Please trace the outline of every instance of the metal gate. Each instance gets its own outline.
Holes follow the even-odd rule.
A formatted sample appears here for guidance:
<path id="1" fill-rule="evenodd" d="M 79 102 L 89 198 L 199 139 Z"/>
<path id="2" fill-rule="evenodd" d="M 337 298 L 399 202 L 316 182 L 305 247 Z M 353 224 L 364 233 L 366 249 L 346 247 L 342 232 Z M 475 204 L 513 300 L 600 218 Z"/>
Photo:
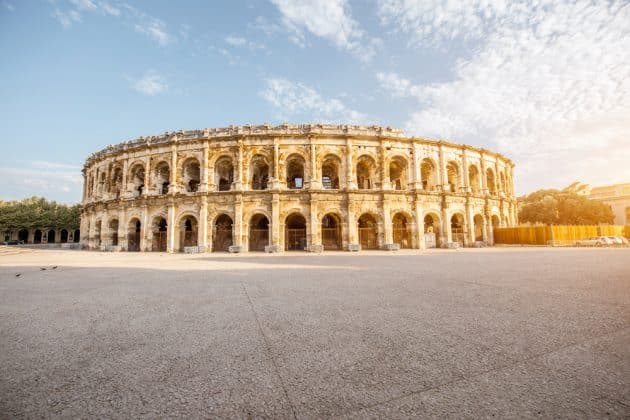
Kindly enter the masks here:
<path id="1" fill-rule="evenodd" d="M 158 252 L 166 252 L 167 246 L 167 232 L 165 231 L 157 231 L 159 232 L 154 232 L 153 237 L 152 246 L 152 250 Z"/>
<path id="2" fill-rule="evenodd" d="M 463 247 L 464 243 L 464 235 L 463 228 L 453 228 L 451 229 L 452 233 L 452 242 L 459 242 Z"/>
<path id="3" fill-rule="evenodd" d="M 134 232 L 128 234 L 128 251 L 130 251 L 135 252 L 140 251 L 140 232 Z"/>
<path id="4" fill-rule="evenodd" d="M 365 228 L 358 228 L 359 234 L 359 241 L 362 249 L 378 249 L 378 242 L 377 231 L 375 227 L 367 227 Z"/>
<path id="5" fill-rule="evenodd" d="M 232 230 L 231 226 L 217 226 L 215 229 L 213 239 L 213 252 L 227 252 L 232 244 Z"/>
<path id="6" fill-rule="evenodd" d="M 197 232 L 195 231 L 186 231 L 184 232 L 183 245 L 185 247 L 190 247 L 197 246 Z"/>
<path id="7" fill-rule="evenodd" d="M 339 228 L 321 228 L 322 239 L 322 243 L 325 250 L 341 250 L 342 246 L 341 233 Z"/>
<path id="8" fill-rule="evenodd" d="M 249 251 L 264 251 L 266 246 L 269 244 L 269 229 L 250 229 L 249 238 Z"/>
<path id="9" fill-rule="evenodd" d="M 427 249 L 430 248 L 436 248 L 437 244 L 436 238 L 436 234 L 431 232 L 432 233 L 425 233 L 424 236 L 425 246 Z"/>
<path id="10" fill-rule="evenodd" d="M 285 245 L 286 250 L 305 250 L 306 246 L 306 228 L 286 228 Z"/>
<path id="11" fill-rule="evenodd" d="M 412 242 L 411 233 L 409 229 L 405 228 L 393 228 L 393 243 L 397 243 L 401 245 L 399 246 L 404 249 L 408 249 L 412 248 Z"/>

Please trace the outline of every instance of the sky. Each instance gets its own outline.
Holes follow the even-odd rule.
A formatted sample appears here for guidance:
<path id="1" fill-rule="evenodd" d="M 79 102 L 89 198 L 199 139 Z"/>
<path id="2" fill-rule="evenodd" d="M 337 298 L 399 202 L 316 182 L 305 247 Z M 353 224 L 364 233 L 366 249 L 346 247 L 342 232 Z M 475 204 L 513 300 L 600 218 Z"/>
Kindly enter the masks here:
<path id="1" fill-rule="evenodd" d="M 0 199 L 17 199 L 37 195 L 67 203 L 80 202 L 82 187 L 81 167 L 88 155 L 111 144 L 170 131 L 245 124 L 322 122 L 400 127 L 409 135 L 448 140 L 498 151 L 515 161 L 515 192 L 520 195 L 542 188 L 562 188 L 577 180 L 596 186 L 630 181 L 630 1 L 535 0 L 527 1 L 489 0 L 449 1 L 427 0 L 256 0 L 230 1 L 0 0 L 0 152 Z"/>

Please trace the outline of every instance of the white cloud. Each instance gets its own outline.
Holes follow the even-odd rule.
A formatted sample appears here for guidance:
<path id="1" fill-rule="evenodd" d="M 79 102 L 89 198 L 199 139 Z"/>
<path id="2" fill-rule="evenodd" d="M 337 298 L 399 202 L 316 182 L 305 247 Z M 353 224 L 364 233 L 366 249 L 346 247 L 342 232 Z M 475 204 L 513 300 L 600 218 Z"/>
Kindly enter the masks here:
<path id="1" fill-rule="evenodd" d="M 36 195 L 66 202 L 76 202 L 80 200 L 83 180 L 80 166 L 55 162 L 39 161 L 26 161 L 15 167 L 0 167 L 0 190 L 4 192 L 2 199 L 19 199 Z"/>
<path id="2" fill-rule="evenodd" d="M 8 2 L 9 1 L 5 1 L 4 0 L 3 5 L 7 11 L 11 12 L 15 10 L 15 8 L 12 3 Z"/>
<path id="3" fill-rule="evenodd" d="M 168 85 L 165 78 L 156 72 L 154 71 L 148 71 L 139 79 L 132 82 L 133 89 L 143 94 L 151 96 L 166 92 L 168 89 Z"/>
<path id="4" fill-rule="evenodd" d="M 147 21 L 136 23 L 134 27 L 136 31 L 145 35 L 155 41 L 161 46 L 165 46 L 169 44 L 172 40 L 171 36 L 166 29 L 166 25 L 161 21 L 153 18 Z"/>
<path id="5" fill-rule="evenodd" d="M 296 116 L 305 117 L 312 121 L 334 122 L 347 123 L 364 123 L 368 117 L 364 114 L 349 108 L 341 101 L 335 98 L 324 98 L 314 89 L 301 83 L 296 83 L 283 78 L 272 78 L 266 80 L 266 88 L 259 94 L 278 110 L 280 120 Z"/>
<path id="6" fill-rule="evenodd" d="M 54 9 L 52 16 L 59 21 L 61 25 L 65 28 L 70 27 L 73 23 L 81 21 L 81 17 L 79 13 L 75 10 L 70 10 L 65 12 L 58 9 Z"/>
<path id="7" fill-rule="evenodd" d="M 352 17 L 346 0 L 272 0 L 282 15 L 283 24 L 289 31 L 291 41 L 301 47 L 306 46 L 305 30 L 318 37 L 329 40 L 339 48 L 350 52 L 365 62 L 373 58 L 380 44 L 380 40 L 373 38 L 369 38 Z"/>
<path id="8" fill-rule="evenodd" d="M 416 98 L 420 109 L 410 117 L 406 127 L 411 133 L 492 147 L 517 161 L 517 182 L 523 191 L 548 185 L 551 178 L 563 183 L 578 180 L 602 184 L 630 179 L 630 135 L 630 30 L 630 4 L 616 1 L 604 2 L 574 1 L 500 2 L 474 1 L 470 4 L 403 0 L 386 0 L 381 2 L 380 11 L 383 21 L 409 33 L 416 42 L 433 43 L 448 39 L 475 39 L 479 46 L 474 57 L 458 62 L 453 80 L 419 86 L 391 72 L 376 75 L 381 85 L 396 95 Z"/>
<path id="9" fill-rule="evenodd" d="M 247 44 L 247 40 L 245 38 L 232 36 L 225 37 L 225 42 L 233 46 L 244 46 Z"/>

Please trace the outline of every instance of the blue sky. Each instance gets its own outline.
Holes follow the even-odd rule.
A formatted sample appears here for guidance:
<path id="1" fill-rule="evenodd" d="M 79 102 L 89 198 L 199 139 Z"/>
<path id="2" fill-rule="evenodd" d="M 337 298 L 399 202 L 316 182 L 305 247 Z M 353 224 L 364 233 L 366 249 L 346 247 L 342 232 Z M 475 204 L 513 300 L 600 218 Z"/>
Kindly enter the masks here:
<path id="1" fill-rule="evenodd" d="M 0 0 L 0 117 L 2 156 L 0 171 L 0 199 L 16 199 L 38 194 L 63 202 L 80 201 L 82 179 L 79 171 L 88 154 L 114 143 L 171 130 L 219 127 L 235 124 L 326 122 L 388 125 L 403 128 L 407 134 L 446 139 L 499 151 L 516 161 L 516 190 L 519 195 L 544 187 L 563 187 L 576 180 L 598 185 L 630 180 L 630 4 L 622 1 L 526 1 L 472 0 L 468 2 L 444 2 L 435 0 L 189 1 L 46 0 L 34 1 Z"/>

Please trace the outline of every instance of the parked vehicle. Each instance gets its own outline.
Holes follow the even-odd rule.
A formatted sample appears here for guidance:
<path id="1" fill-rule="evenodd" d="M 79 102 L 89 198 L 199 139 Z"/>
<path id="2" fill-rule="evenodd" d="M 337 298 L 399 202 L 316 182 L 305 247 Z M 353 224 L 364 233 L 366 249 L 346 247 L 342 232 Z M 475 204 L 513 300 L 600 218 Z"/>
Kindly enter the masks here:
<path id="1" fill-rule="evenodd" d="M 619 237 L 615 236 L 608 236 L 607 238 L 611 240 L 613 245 L 617 246 L 619 245 L 623 245 L 623 242 Z"/>
<path id="2" fill-rule="evenodd" d="M 5 240 L 4 245 L 18 245 L 21 243 L 17 240 L 8 240 L 10 241 L 6 241 Z"/>
<path id="3" fill-rule="evenodd" d="M 617 245 L 622 246 L 628 246 L 629 244 L 629 240 L 622 236 L 613 236 L 615 237 L 610 237 L 615 239 Z"/>
<path id="4" fill-rule="evenodd" d="M 612 245 L 613 241 L 608 237 L 604 236 L 596 236 L 592 237 L 586 238 L 576 241 L 576 246 L 597 246 Z"/>

